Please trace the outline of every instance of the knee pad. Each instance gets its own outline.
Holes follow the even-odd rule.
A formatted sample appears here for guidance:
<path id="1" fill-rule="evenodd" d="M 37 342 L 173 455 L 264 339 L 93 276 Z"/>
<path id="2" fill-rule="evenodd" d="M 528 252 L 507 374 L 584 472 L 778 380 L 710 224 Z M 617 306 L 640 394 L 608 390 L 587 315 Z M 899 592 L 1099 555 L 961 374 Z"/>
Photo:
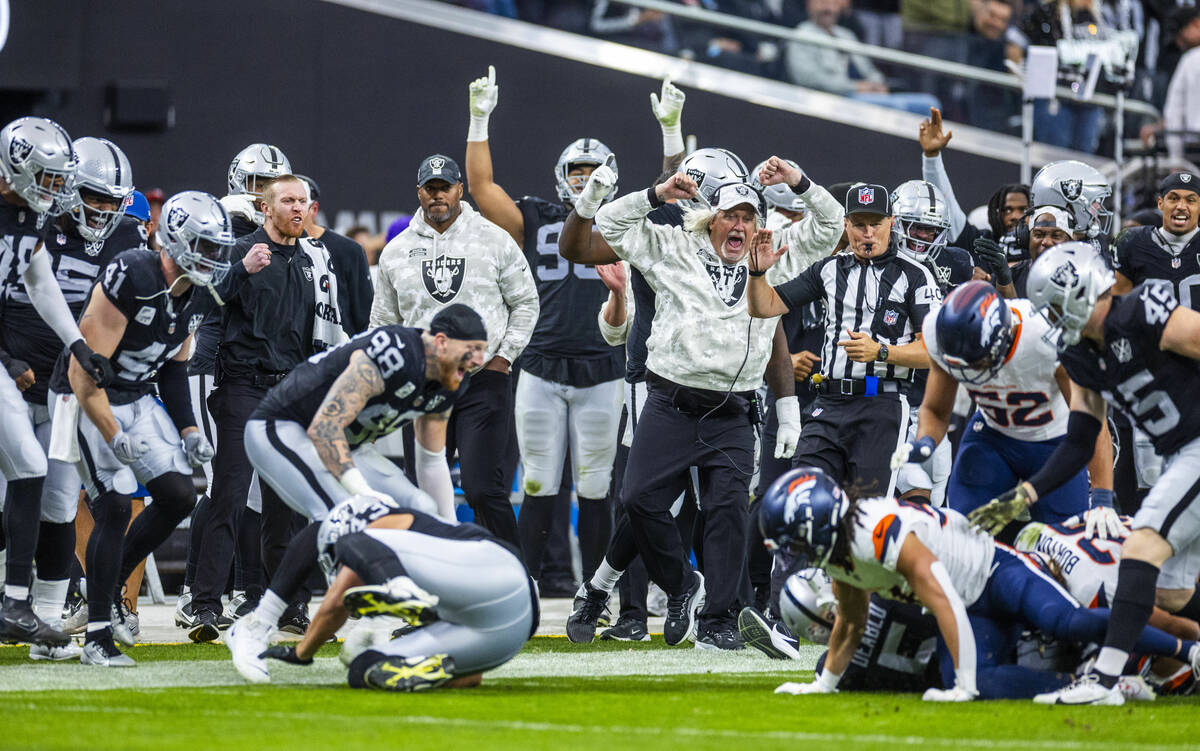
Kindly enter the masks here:
<path id="1" fill-rule="evenodd" d="M 386 658 L 383 653 L 369 649 L 357 656 L 349 665 L 347 678 L 350 688 L 366 688 L 365 675 L 369 669 Z"/>

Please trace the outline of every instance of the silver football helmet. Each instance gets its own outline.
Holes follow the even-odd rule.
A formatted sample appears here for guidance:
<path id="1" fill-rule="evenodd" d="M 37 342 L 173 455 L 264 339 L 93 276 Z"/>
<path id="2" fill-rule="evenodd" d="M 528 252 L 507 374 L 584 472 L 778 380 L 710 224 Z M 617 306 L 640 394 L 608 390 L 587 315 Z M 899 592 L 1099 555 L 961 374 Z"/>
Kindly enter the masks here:
<path id="1" fill-rule="evenodd" d="M 72 196 L 77 162 L 70 138 L 61 126 L 49 119 L 29 116 L 16 119 L 0 130 L 0 175 L 15 193 L 23 199 L 35 213 L 43 215 L 39 220 L 39 225 L 45 221 L 45 215 L 57 215 L 67 208 Z"/>
<path id="2" fill-rule="evenodd" d="M 1027 295 L 1035 310 L 1044 315 L 1052 327 L 1044 337 L 1061 350 L 1078 342 L 1100 296 L 1111 288 L 1115 281 L 1115 274 L 1106 264 L 1097 249 L 1088 242 L 1069 241 L 1047 249 L 1033 263 L 1026 283 Z"/>
<path id="3" fill-rule="evenodd" d="M 748 176 L 744 163 L 734 154 L 726 149 L 716 148 L 701 148 L 684 158 L 677 171 L 685 173 L 698 185 L 699 193 L 696 199 L 679 202 L 697 208 L 709 208 L 714 194 L 719 187 L 727 183 L 740 182 L 747 182 Z"/>
<path id="4" fill-rule="evenodd" d="M 291 174 L 291 163 L 279 148 L 259 142 L 246 147 L 235 156 L 229 168 L 227 179 L 230 195 L 244 194 L 252 196 L 256 199 L 260 197 L 266 182 L 286 174 Z M 251 201 L 254 207 L 254 222 L 261 226 L 265 218 L 256 201 Z"/>
<path id="5" fill-rule="evenodd" d="M 760 192 L 768 204 L 772 207 L 795 211 L 805 211 L 805 205 L 798 195 L 787 185 L 783 183 L 765 187 L 760 183 L 758 175 L 766 164 L 766 159 L 754 167 L 753 171 L 749 175 L 749 184 Z M 799 165 L 790 159 L 785 161 L 792 166 L 799 169 Z"/>
<path id="6" fill-rule="evenodd" d="M 837 602 L 832 590 L 832 582 L 826 573 L 818 568 L 804 569 L 788 577 L 780 594 L 779 607 L 781 618 L 792 634 L 819 644 L 828 644 L 837 611 Z"/>
<path id="7" fill-rule="evenodd" d="M 132 198 L 134 187 L 131 167 L 128 159 L 121 149 L 107 139 L 90 137 L 75 139 L 73 146 L 78 160 L 75 182 L 75 191 L 70 200 L 68 209 L 83 240 L 94 243 L 107 239 L 116 228 Z M 90 195 L 109 202 L 115 201 L 118 207 L 113 210 L 97 209 L 86 202 Z"/>
<path id="8" fill-rule="evenodd" d="M 229 253 L 235 239 L 227 212 L 217 199 L 210 194 L 199 191 L 184 191 L 173 196 L 164 203 L 156 235 L 158 244 L 196 285 L 210 288 L 219 281 L 230 268 Z"/>
<path id="9" fill-rule="evenodd" d="M 1031 206 L 1055 206 L 1066 210 L 1071 213 L 1078 231 L 1087 233 L 1088 238 L 1107 235 L 1111 232 L 1112 212 L 1105 203 L 1112 195 L 1112 189 L 1105 177 L 1096 169 L 1080 161 L 1065 160 L 1047 164 L 1035 175 L 1031 187 Z"/>
<path id="10" fill-rule="evenodd" d="M 374 496 L 356 494 L 337 504 L 319 525 L 317 535 L 318 562 L 327 577 L 331 582 L 338 565 L 338 558 L 335 549 L 335 544 L 341 537 L 361 531 L 373 521 L 396 511 L 403 509 L 393 501 Z"/>
<path id="11" fill-rule="evenodd" d="M 950 221 L 944 196 L 936 186 L 923 180 L 910 180 L 897 187 L 891 196 L 894 225 L 893 233 L 897 238 L 898 250 L 923 263 L 932 262 L 949 242 Z"/>
<path id="12" fill-rule="evenodd" d="M 593 138 L 580 138 L 568 145 L 561 153 L 555 165 L 555 183 L 558 196 L 564 203 L 572 203 L 587 183 L 587 176 L 568 176 L 573 165 L 589 165 L 596 167 L 607 163 L 615 174 L 619 174 L 615 155 L 603 142 Z M 609 194 L 610 199 L 618 194 L 615 183 Z"/>

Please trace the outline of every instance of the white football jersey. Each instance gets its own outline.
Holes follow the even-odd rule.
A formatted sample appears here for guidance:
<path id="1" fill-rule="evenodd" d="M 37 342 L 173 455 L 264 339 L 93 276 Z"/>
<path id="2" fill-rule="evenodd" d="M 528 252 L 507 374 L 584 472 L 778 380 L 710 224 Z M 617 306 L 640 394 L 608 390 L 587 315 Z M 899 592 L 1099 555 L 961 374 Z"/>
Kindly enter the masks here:
<path id="1" fill-rule="evenodd" d="M 1016 549 L 1025 552 L 1036 552 L 1059 563 L 1068 591 L 1075 599 L 1086 607 L 1110 607 L 1116 590 L 1123 537 L 1104 539 L 1085 537 L 1085 522 L 1072 520 L 1067 523 L 1053 524 L 1031 523 L 1022 529 L 1015 543 Z M 1127 525 L 1132 521 L 1129 517 L 1122 517 Z"/>
<path id="2" fill-rule="evenodd" d="M 1003 366 L 986 384 L 962 384 L 974 399 L 988 426 L 1007 436 L 1024 441 L 1042 441 L 1062 436 L 1066 433 L 1069 408 L 1053 376 L 1059 364 L 1057 349 L 1044 338 L 1050 326 L 1044 317 L 1035 313 L 1028 299 L 1006 300 L 1017 326 L 1015 342 Z M 943 370 L 948 370 L 937 343 L 936 330 L 937 315 L 935 311 L 927 315 L 923 324 L 923 341 L 930 356 Z"/>
<path id="3" fill-rule="evenodd" d="M 968 607 L 981 596 L 987 583 L 995 548 L 991 536 L 979 530 L 972 529 L 964 516 L 948 508 L 942 509 L 906 501 L 879 497 L 860 501 L 850 549 L 853 565 L 849 570 L 831 565 L 825 568 L 832 578 L 896 599 L 911 598 L 912 591 L 904 577 L 895 570 L 902 545 L 911 532 L 944 566 L 956 591 Z"/>

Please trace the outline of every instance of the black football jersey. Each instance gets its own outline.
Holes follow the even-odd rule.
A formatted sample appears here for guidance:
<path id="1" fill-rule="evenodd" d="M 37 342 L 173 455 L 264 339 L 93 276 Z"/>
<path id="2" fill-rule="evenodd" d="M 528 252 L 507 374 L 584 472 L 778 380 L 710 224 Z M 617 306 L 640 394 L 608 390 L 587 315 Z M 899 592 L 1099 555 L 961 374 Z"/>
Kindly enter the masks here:
<path id="1" fill-rule="evenodd" d="M 920 606 L 887 599 L 873 593 L 870 597 L 864 635 L 839 683 L 841 690 L 904 692 L 918 692 L 941 685 L 940 672 L 936 658 L 938 629 L 935 617 L 922 611 Z M 824 655 L 818 663 L 818 671 L 823 667 Z"/>
<path id="2" fill-rule="evenodd" d="M 1119 237 L 1116 246 L 1117 269 L 1136 285 L 1151 279 L 1167 280 L 1171 283 L 1178 301 L 1187 307 L 1200 311 L 1200 233 L 1195 234 L 1177 253 L 1171 248 L 1161 228 L 1144 226 L 1129 229 Z"/>
<path id="3" fill-rule="evenodd" d="M 1113 298 L 1111 309 L 1104 322 L 1104 346 L 1099 348 L 1087 338 L 1061 352 L 1061 361 L 1071 379 L 1082 386 L 1099 393 L 1151 437 L 1156 453 L 1168 457 L 1200 434 L 1200 362 L 1159 348 L 1159 344 L 1168 319 L 1179 304 L 1168 281 L 1151 280 L 1134 287 L 1129 294 Z"/>
<path id="4" fill-rule="evenodd" d="M 253 413 L 252 419 L 295 421 L 307 428 L 335 381 L 348 366 L 352 353 L 361 349 L 378 368 L 384 380 L 384 392 L 368 400 L 353 422 L 346 428 L 346 437 L 351 449 L 389 434 L 411 420 L 426 414 L 446 412 L 468 385 L 468 379 L 464 380 L 457 391 L 445 390 L 438 382 L 427 382 L 425 378 L 426 360 L 420 330 L 399 325 L 386 325 L 365 332 L 337 347 L 315 355 L 299 365 L 280 383 L 270 391 Z"/>
<path id="5" fill-rule="evenodd" d="M 521 357 L 521 368 L 543 379 L 578 387 L 586 387 L 621 378 L 624 358 L 620 348 L 607 345 L 596 323 L 596 312 L 608 297 L 608 290 L 593 267 L 568 261 L 559 253 L 558 240 L 566 217 L 571 209 L 561 204 L 527 196 L 516 202 L 525 222 L 523 250 L 537 285 L 540 304 L 540 314 L 532 336 Z"/>
<path id="6" fill-rule="evenodd" d="M 37 214 L 28 208 L 15 206 L 0 197 L 0 302 L 6 302 L 14 288 L 19 282 L 31 259 L 33 251 L 40 241 L 40 232 L 37 228 Z"/>
<path id="7" fill-rule="evenodd" d="M 63 295 L 74 317 L 79 319 L 90 291 L 102 269 L 122 251 L 145 247 L 145 234 L 139 221 L 125 216 L 108 239 L 95 243 L 85 242 L 75 229 L 73 220 L 65 215 L 44 227 L 41 238 Z M 29 365 L 36 377 L 35 383 L 22 393 L 26 401 L 43 406 L 46 402 L 48 385 L 57 360 L 65 347 L 58 336 L 39 315 L 30 300 L 22 276 L 17 274 L 7 286 L 11 293 L 5 297 L 3 318 L 0 322 L 0 348 Z"/>

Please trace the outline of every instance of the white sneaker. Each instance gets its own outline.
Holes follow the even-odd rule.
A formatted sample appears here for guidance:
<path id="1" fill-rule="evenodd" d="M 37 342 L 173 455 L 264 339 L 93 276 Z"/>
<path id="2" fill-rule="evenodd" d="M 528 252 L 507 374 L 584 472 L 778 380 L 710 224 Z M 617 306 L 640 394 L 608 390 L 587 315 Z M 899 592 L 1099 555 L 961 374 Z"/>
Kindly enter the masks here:
<path id="1" fill-rule="evenodd" d="M 71 660 L 81 657 L 82 648 L 73 641 L 64 646 L 53 646 L 46 644 L 35 644 L 30 646 L 29 659 L 36 661 L 64 661 Z"/>
<path id="2" fill-rule="evenodd" d="M 233 665 L 240 675 L 248 681 L 254 683 L 266 683 L 271 680 L 266 660 L 258 656 L 269 647 L 269 639 L 273 630 L 273 625 L 260 620 L 256 613 L 251 614 L 235 621 L 226 634 L 224 641 L 231 653 Z"/>
<path id="3" fill-rule="evenodd" d="M 127 647 L 133 647 L 135 642 L 133 629 L 128 618 L 133 614 L 124 607 L 124 601 L 120 605 L 116 604 L 111 606 L 110 617 L 112 631 L 114 640 Z"/>
<path id="4" fill-rule="evenodd" d="M 344 665 L 348 667 L 359 655 L 376 645 L 389 641 L 386 633 L 378 629 L 377 625 L 370 623 L 364 623 L 353 630 L 346 636 L 339 654 L 339 658 Z"/>
<path id="5" fill-rule="evenodd" d="M 648 614 L 657 617 L 664 617 L 667 613 L 667 609 L 668 595 L 656 584 L 652 582 L 648 586 L 646 605 Z"/>
<path id="6" fill-rule="evenodd" d="M 1143 701 L 1153 701 L 1157 698 L 1154 690 L 1141 676 L 1133 675 L 1128 676 L 1122 676 L 1118 681 L 1115 687 L 1126 700 Z"/>
<path id="7" fill-rule="evenodd" d="M 223 610 L 223 615 L 231 621 L 235 621 L 253 611 L 253 607 L 247 608 L 247 596 L 245 591 L 234 590 L 231 595 L 228 602 Z"/>
<path id="8" fill-rule="evenodd" d="M 133 659 L 118 650 L 110 637 L 102 641 L 94 641 L 86 642 L 80 653 L 80 664 L 104 667 L 133 667 L 137 665 Z"/>
<path id="9" fill-rule="evenodd" d="M 197 619 L 194 613 L 191 605 L 192 599 L 192 594 L 189 587 L 185 585 L 182 588 L 178 598 L 175 613 L 175 625 L 180 628 L 190 629 L 197 624 Z"/>
<path id="10" fill-rule="evenodd" d="M 1066 687 L 1057 691 L 1038 695 L 1034 697 L 1034 702 L 1040 704 L 1071 705 L 1096 705 L 1119 706 L 1124 704 L 1125 697 L 1118 687 L 1106 688 L 1100 683 L 1098 673 L 1087 673 Z"/>
<path id="11" fill-rule="evenodd" d="M 83 633 L 86 629 L 88 621 L 88 609 L 86 600 L 80 599 L 66 607 L 63 620 L 62 631 L 68 634 L 76 634 Z"/>

